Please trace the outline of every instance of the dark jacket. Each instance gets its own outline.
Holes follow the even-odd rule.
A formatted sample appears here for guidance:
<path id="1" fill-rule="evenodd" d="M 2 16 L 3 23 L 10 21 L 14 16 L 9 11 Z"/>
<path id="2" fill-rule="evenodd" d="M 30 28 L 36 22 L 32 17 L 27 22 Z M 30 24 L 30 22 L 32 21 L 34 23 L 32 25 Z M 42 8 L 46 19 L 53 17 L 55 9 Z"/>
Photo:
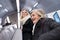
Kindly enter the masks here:
<path id="1" fill-rule="evenodd" d="M 50 35 L 54 35 L 56 37 L 55 34 L 52 33 L 51 34 L 49 32 L 53 30 L 55 32 L 55 29 L 58 29 L 58 27 L 60 27 L 60 25 L 56 22 L 55 21 L 49 18 L 41 18 L 37 23 L 35 27 L 35 31 L 34 31 L 33 40 L 40 40 L 44 38 L 44 40 L 45 40 L 45 38 L 48 39 L 49 37 L 51 38 L 51 37 L 54 38 L 52 36 L 50 37 Z M 48 33 L 48 36 L 47 36 L 47 33 Z M 57 33 L 56 35 L 60 33 Z M 58 31 L 58 32 L 60 32 Z M 46 33 L 46 34 L 45 33 Z M 43 34 L 44 34 L 44 35 Z M 43 36 L 42 36 L 43 35 Z"/>
<path id="2" fill-rule="evenodd" d="M 33 23 L 30 17 L 25 23 L 23 26 L 22 32 L 23 30 L 22 34 L 23 32 L 23 40 L 32 40 L 32 33 Z"/>

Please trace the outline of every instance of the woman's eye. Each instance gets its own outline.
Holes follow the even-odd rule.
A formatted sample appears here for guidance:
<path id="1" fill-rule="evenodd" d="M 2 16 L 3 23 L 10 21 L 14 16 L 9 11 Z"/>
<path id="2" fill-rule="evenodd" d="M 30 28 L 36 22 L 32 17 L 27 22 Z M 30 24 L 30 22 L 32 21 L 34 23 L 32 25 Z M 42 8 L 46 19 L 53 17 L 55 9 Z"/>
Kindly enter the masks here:
<path id="1" fill-rule="evenodd" d="M 32 16 L 34 16 L 33 14 Z"/>
<path id="2" fill-rule="evenodd" d="M 26 11 L 25 13 L 27 13 Z"/>

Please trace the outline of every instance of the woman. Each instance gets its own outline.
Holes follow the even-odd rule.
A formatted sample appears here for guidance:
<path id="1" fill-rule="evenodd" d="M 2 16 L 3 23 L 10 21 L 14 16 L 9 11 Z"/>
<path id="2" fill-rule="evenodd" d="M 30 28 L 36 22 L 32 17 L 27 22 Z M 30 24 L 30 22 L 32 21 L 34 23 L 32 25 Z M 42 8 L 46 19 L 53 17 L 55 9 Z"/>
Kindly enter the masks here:
<path id="1" fill-rule="evenodd" d="M 56 28 L 55 28 L 60 27 L 60 24 L 57 23 L 58 23 L 53 20 L 51 18 L 47 18 L 45 17 L 45 12 L 42 9 L 34 9 L 34 10 L 32 10 L 31 18 L 33 22 L 34 23 L 33 30 L 32 30 L 32 33 L 33 33 L 33 39 L 32 40 L 38 40 L 39 37 L 39 40 L 43 39 L 43 37 L 45 38 L 45 36 L 46 36 L 47 40 L 48 40 L 48 37 L 46 35 L 41 37 L 41 35 L 43 35 L 43 34 L 51 31 Z M 54 35 L 53 33 L 52 35 Z M 39 36 L 40 36 L 40 37 Z M 51 37 L 50 38 L 51 38 Z M 45 39 L 44 40 L 45 40 Z"/>
<path id="2" fill-rule="evenodd" d="M 28 10 L 24 9 L 22 9 L 20 19 L 21 17 L 21 25 L 23 26 L 22 30 L 23 36 L 23 40 L 32 40 L 32 31 L 33 23 L 30 17 L 30 13 L 29 15 Z"/>

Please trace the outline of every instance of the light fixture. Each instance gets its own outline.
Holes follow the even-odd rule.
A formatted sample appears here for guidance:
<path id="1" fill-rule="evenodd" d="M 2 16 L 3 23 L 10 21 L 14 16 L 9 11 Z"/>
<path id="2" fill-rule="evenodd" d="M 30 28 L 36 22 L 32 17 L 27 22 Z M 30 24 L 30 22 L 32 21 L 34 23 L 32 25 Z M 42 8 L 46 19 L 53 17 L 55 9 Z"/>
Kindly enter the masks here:
<path id="1" fill-rule="evenodd" d="M 33 7 L 35 7 L 39 4 L 37 3 L 39 2 L 35 3 Z"/>
<path id="2" fill-rule="evenodd" d="M 32 11 L 32 8 L 31 7 L 27 7 L 29 11 Z"/>
<path id="3" fill-rule="evenodd" d="M 8 10 L 8 9 L 5 8 L 5 9 L 0 10 L 4 13 L 9 11 Z"/>
<path id="4" fill-rule="evenodd" d="M 7 12 L 8 12 L 8 9 L 5 8 L 4 11 Z"/>
<path id="5" fill-rule="evenodd" d="M 1 7 L 2 7 L 1 3 L 0 6 Z"/>

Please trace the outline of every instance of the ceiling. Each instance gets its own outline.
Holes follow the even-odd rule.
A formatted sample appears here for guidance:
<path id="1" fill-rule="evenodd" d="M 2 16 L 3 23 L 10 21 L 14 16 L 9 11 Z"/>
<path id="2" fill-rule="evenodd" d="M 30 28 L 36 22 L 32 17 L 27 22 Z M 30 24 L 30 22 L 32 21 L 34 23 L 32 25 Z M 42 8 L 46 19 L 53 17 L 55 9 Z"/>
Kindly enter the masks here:
<path id="1" fill-rule="evenodd" d="M 45 13 L 49 13 L 55 11 L 60 10 L 60 0 L 20 0 L 20 7 L 21 9 L 24 8 L 30 9 L 28 10 L 39 8 L 37 9 L 42 8 L 47 12 Z M 11 14 L 9 13 L 16 11 L 16 0 L 0 0 L 0 17 L 2 17 L 7 14 Z"/>
<path id="2" fill-rule="evenodd" d="M 0 0 L 0 17 L 2 17 L 7 14 L 11 14 L 9 13 L 12 12 L 16 10 L 16 4 L 15 0 Z"/>
<path id="3" fill-rule="evenodd" d="M 21 3 L 21 9 L 24 5 L 25 8 L 32 9 L 39 8 L 37 9 L 42 8 L 47 12 L 45 13 L 49 13 L 55 11 L 60 10 L 60 0 L 21 0 L 23 1 L 19 3 Z M 37 3 L 38 3 L 36 7 L 33 6 Z M 24 3 L 24 1 L 25 1 L 25 2 Z M 22 5 L 23 5 L 23 6 L 22 7 Z"/>

